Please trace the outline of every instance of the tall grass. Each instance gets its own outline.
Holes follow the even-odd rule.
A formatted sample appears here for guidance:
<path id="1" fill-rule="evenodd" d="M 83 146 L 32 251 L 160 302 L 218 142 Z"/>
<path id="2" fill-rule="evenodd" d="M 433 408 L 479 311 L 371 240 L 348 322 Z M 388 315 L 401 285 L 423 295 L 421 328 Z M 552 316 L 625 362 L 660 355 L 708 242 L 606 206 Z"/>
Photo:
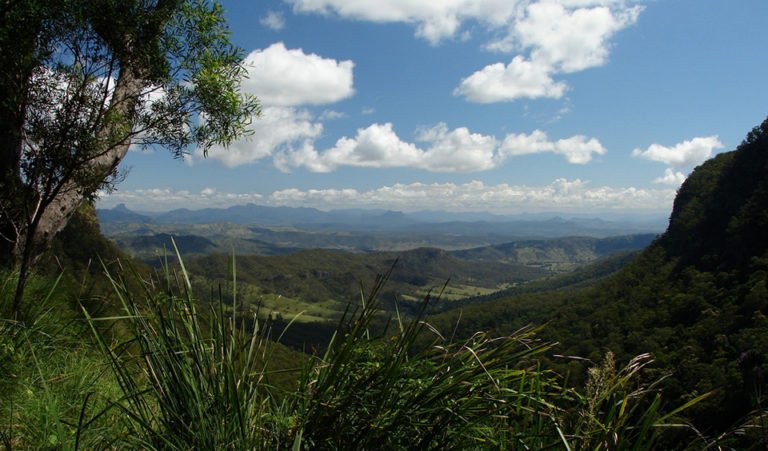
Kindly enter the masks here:
<path id="1" fill-rule="evenodd" d="M 0 447 L 7 449 L 90 449 L 104 447 L 105 437 L 118 437 L 121 430 L 112 426 L 113 420 L 108 414 L 91 422 L 88 428 L 84 428 L 83 419 L 90 409 L 102 410 L 108 404 L 107 399 L 115 397 L 119 392 L 109 376 L 109 369 L 100 353 L 90 345 L 90 333 L 83 323 L 75 320 L 71 310 L 67 308 L 73 297 L 77 298 L 77 290 L 72 291 L 61 282 L 61 276 L 53 280 L 37 276 L 30 278 L 27 294 L 30 301 L 24 315 L 14 320 L 10 319 L 10 308 L 15 285 L 15 273 L 0 274 L 0 310 L 7 314 L 0 316 Z"/>
<path id="2" fill-rule="evenodd" d="M 108 357 L 123 395 L 111 404 L 121 414 L 126 432 L 120 446 L 150 449 L 576 449 L 625 449 L 648 450 L 657 448 L 669 429 L 689 430 L 674 418 L 688 404 L 665 415 L 655 381 L 646 385 L 637 377 L 651 359 L 642 355 L 618 371 L 611 357 L 590 372 L 590 383 L 585 393 L 563 386 L 560 376 L 540 368 L 537 358 L 551 346 L 536 339 L 535 329 L 528 328 L 498 338 L 481 332 L 461 341 L 441 334 L 425 321 L 429 295 L 415 318 L 393 317 L 386 327 L 375 327 L 379 295 L 389 275 L 380 277 L 357 308 L 348 309 L 324 354 L 305 358 L 295 389 L 279 391 L 271 382 L 282 374 L 270 368 L 275 346 L 267 325 L 254 318 L 238 318 L 236 298 L 229 307 L 221 295 L 207 304 L 199 303 L 192 294 L 189 278 L 180 259 L 178 272 L 166 271 L 164 291 L 149 285 L 142 297 L 137 297 L 118 276 L 111 279 L 124 312 L 121 316 L 93 319 L 85 312 L 101 348 Z M 111 343 L 98 329 L 99 320 L 119 324 L 128 331 L 127 338 Z M 427 336 L 431 338 L 428 346 L 417 345 Z M 110 411 L 106 408 L 93 419 Z"/>
<path id="3" fill-rule="evenodd" d="M 523 440 L 542 437 L 547 433 L 540 427 L 551 409 L 542 393 L 561 391 L 546 373 L 539 372 L 533 358 L 548 349 L 548 345 L 535 341 L 532 330 L 525 330 L 508 337 L 493 338 L 480 332 L 464 342 L 446 339 L 423 321 L 429 298 L 425 300 L 416 318 L 404 324 L 399 318 L 392 332 L 387 328 L 373 336 L 369 329 L 377 309 L 378 295 L 386 281 L 386 275 L 377 281 L 359 312 L 348 315 L 349 323 L 343 320 L 325 355 L 315 358 L 311 367 L 303 375 L 296 399 L 296 411 L 302 421 L 298 426 L 298 433 L 310 448 L 339 449 L 461 448 L 497 445 L 498 430 L 505 428 L 515 432 L 515 438 Z M 433 344 L 419 351 L 414 346 L 418 337 L 426 332 L 434 335 Z"/>
<path id="4" fill-rule="evenodd" d="M 148 286 L 141 302 L 119 277 L 111 279 L 124 312 L 123 316 L 94 319 L 84 310 L 101 348 L 109 358 L 124 396 L 112 405 L 124 414 L 130 433 L 129 445 L 145 448 L 167 449 L 263 449 L 277 442 L 270 432 L 274 429 L 271 419 L 281 408 L 267 377 L 271 349 L 275 346 L 261 329 L 246 330 L 244 321 L 238 321 L 237 308 L 227 308 L 221 301 L 209 303 L 202 314 L 191 292 L 191 285 L 182 264 L 181 273 L 166 272 L 166 290 L 160 291 Z M 118 343 L 108 343 L 95 325 L 97 321 L 118 322 L 127 328 L 129 338 Z"/>
<path id="5" fill-rule="evenodd" d="M 265 322 L 239 315 L 234 259 L 231 286 L 204 303 L 194 296 L 182 261 L 177 271 L 168 269 L 153 281 L 129 274 L 127 278 L 115 273 L 110 279 L 121 313 L 105 317 L 91 317 L 91 310 L 81 309 L 86 321 L 68 310 L 81 293 L 56 279 L 32 278 L 27 316 L 16 320 L 0 319 L 0 449 L 557 449 L 580 450 L 721 449 L 765 449 L 766 411 L 760 408 L 726 434 L 710 438 L 687 425 L 679 414 L 708 395 L 704 394 L 680 406 L 664 406 L 657 379 L 645 380 L 652 356 L 640 355 L 622 367 L 610 355 L 590 370 L 585 388 L 570 388 L 560 376 L 539 366 L 540 357 L 553 347 L 536 339 L 536 328 L 526 328 L 504 337 L 479 332 L 463 340 L 433 328 L 427 322 L 428 295 L 415 317 L 394 317 L 382 328 L 378 299 L 389 274 L 382 276 L 361 299 L 360 305 L 347 311 L 325 352 L 295 360 L 293 366 L 277 365 L 286 356 Z M 15 274 L 0 274 L 0 313 L 11 304 Z"/>

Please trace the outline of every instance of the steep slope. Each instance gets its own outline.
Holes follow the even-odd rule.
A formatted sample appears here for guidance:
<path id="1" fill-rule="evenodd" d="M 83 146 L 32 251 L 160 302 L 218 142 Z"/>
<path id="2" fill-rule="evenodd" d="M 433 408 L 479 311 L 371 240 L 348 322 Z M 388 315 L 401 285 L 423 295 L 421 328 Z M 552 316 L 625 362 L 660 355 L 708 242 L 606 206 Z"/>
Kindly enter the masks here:
<path id="1" fill-rule="evenodd" d="M 157 233 L 159 234 L 121 237 L 114 238 L 119 247 L 135 257 L 144 259 L 146 261 L 157 260 L 158 255 L 164 255 L 168 253 L 173 253 L 172 247 L 174 242 L 181 255 L 188 255 L 208 253 L 217 251 L 221 251 L 215 243 L 208 239 L 200 236 L 185 234 L 177 234 L 173 235 L 166 233 Z"/>
<path id="2" fill-rule="evenodd" d="M 74 214 L 65 228 L 55 239 L 52 248 L 44 258 L 45 269 L 56 271 L 55 265 L 76 277 L 82 277 L 81 271 L 87 268 L 93 273 L 101 272 L 100 259 L 108 266 L 119 260 L 140 266 L 144 266 L 126 254 L 112 241 L 102 235 L 98 219 L 93 204 L 86 203 Z"/>
<path id="3" fill-rule="evenodd" d="M 668 230 L 659 244 L 673 257 L 680 257 L 683 264 L 693 265 L 702 270 L 722 272 L 747 270 L 752 258 L 765 256 L 768 249 L 768 177 L 768 119 L 760 127 L 756 127 L 747 137 L 737 151 L 720 155 L 698 168 L 680 189 L 676 199 Z"/>
<path id="4" fill-rule="evenodd" d="M 494 288 L 501 284 L 529 280 L 544 276 L 548 273 L 540 269 L 518 265 L 489 262 L 481 264 L 459 260 L 443 250 L 431 248 L 422 248 L 400 253 L 383 252 L 367 254 L 360 254 L 318 249 L 301 251 L 293 254 L 280 256 L 237 256 L 238 281 L 260 287 L 265 292 L 300 298 L 310 302 L 322 302 L 331 299 L 347 302 L 359 299 L 360 285 L 370 286 L 376 275 L 384 273 L 398 260 L 397 265 L 385 290 L 384 299 L 404 294 L 415 295 L 419 289 L 426 287 L 440 287 L 449 279 L 458 284 L 465 284 L 487 288 Z M 214 280 L 227 280 L 229 256 L 218 254 L 190 258 L 185 261 L 190 273 Z"/>
<path id="5" fill-rule="evenodd" d="M 555 272 L 568 271 L 606 256 L 622 251 L 643 249 L 647 246 L 656 238 L 656 234 L 641 234 L 635 235 L 619 236 L 599 239 L 591 237 L 569 237 L 544 240 L 529 240 L 519 241 L 450 252 L 455 256 L 461 259 L 470 261 L 485 262 L 489 261 L 539 266 L 549 269 Z"/>
<path id="6" fill-rule="evenodd" d="M 61 274 L 62 278 L 60 287 L 62 292 L 71 292 L 71 305 L 59 307 L 66 309 L 73 309 L 73 314 L 77 316 L 82 314 L 78 301 L 87 307 L 94 314 L 105 314 L 115 308 L 114 289 L 104 273 L 105 268 L 114 274 L 131 267 L 126 273 L 134 272 L 142 277 L 148 277 L 151 271 L 147 265 L 127 254 L 101 233 L 99 221 L 94 206 L 87 202 L 79 208 L 62 231 L 55 239 L 51 248 L 43 257 L 36 271 L 52 279 Z M 142 292 L 139 282 L 136 278 L 128 277 L 126 283 L 138 293 Z"/>
<path id="7" fill-rule="evenodd" d="M 596 362 L 606 350 L 613 350 L 625 361 L 634 355 L 646 352 L 655 354 L 659 372 L 672 372 L 665 385 L 666 398 L 678 404 L 697 395 L 714 390 L 714 396 L 691 411 L 698 426 L 709 431 L 725 431 L 754 409 L 760 409 L 768 391 L 768 252 L 768 124 L 767 120 L 751 132 L 737 150 L 719 155 L 697 168 L 679 190 L 667 231 L 625 268 L 595 287 L 575 292 L 537 293 L 465 307 L 462 316 L 469 319 L 469 329 L 495 328 L 506 333 L 529 322 L 548 323 L 543 336 L 561 343 L 559 354 L 586 357 Z M 445 328 L 456 320 L 459 312 L 449 312 L 433 319 Z M 572 362 L 561 366 L 562 370 L 579 368 Z"/>

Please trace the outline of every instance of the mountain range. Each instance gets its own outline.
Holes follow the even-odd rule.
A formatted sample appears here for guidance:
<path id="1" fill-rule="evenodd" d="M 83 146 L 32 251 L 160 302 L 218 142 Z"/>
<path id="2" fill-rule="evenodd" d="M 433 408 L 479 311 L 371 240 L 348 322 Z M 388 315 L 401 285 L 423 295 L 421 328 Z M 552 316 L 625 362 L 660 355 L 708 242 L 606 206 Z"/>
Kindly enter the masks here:
<path id="1" fill-rule="evenodd" d="M 564 217 L 556 214 L 548 215 L 541 214 L 506 216 L 484 213 L 459 213 L 438 211 L 405 213 L 401 211 L 352 209 L 326 211 L 303 207 L 266 206 L 253 204 L 239 205 L 226 208 L 209 208 L 197 210 L 178 209 L 160 213 L 141 213 L 130 210 L 122 203 L 111 209 L 98 209 L 97 214 L 102 225 L 108 233 L 117 224 L 144 224 L 165 225 L 178 224 L 195 225 L 224 223 L 246 225 L 258 225 L 267 227 L 288 226 L 302 230 L 368 232 L 404 232 L 467 235 L 500 235 L 510 237 L 546 238 L 568 236 L 585 236 L 602 237 L 642 233 L 656 233 L 663 230 L 666 218 L 656 217 L 620 218 L 609 220 L 593 217 Z"/>
<path id="2" fill-rule="evenodd" d="M 507 296 L 480 297 L 475 302 L 430 318 L 435 327 L 454 328 L 459 318 L 466 318 L 464 329 L 457 333 L 492 329 L 504 334 L 530 324 L 548 324 L 542 331 L 542 338 L 559 343 L 558 356 L 574 356 L 596 362 L 608 351 L 615 353 L 618 360 L 627 361 L 641 353 L 651 353 L 656 360 L 654 373 L 670 375 L 662 385 L 665 398 L 678 405 L 706 393 L 710 398 L 690 408 L 689 414 L 699 430 L 712 434 L 732 434 L 742 440 L 733 449 L 765 449 L 765 439 L 748 438 L 750 429 L 758 430 L 765 420 L 768 388 L 768 211 L 768 124 L 767 120 L 751 131 L 735 151 L 720 154 L 696 168 L 679 190 L 667 231 L 620 270 L 591 287 L 560 291 L 516 292 L 510 289 Z M 578 360 L 562 358 L 551 361 L 559 370 L 579 377 Z"/>

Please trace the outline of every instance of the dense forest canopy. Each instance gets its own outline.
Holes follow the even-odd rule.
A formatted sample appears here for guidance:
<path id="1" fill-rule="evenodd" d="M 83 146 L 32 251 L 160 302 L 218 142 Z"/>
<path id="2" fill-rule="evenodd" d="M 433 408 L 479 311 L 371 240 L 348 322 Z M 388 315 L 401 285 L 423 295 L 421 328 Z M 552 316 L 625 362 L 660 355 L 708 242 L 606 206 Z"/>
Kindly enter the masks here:
<path id="1" fill-rule="evenodd" d="M 584 357 L 596 361 L 609 349 L 625 360 L 641 352 L 651 352 L 656 359 L 658 371 L 672 374 L 665 382 L 666 393 L 674 399 L 684 400 L 712 390 L 716 392 L 715 398 L 694 407 L 697 423 L 704 428 L 727 429 L 752 412 L 762 409 L 768 381 L 768 259 L 768 124 L 768 119 L 752 130 L 736 150 L 721 154 L 697 167 L 682 186 L 675 201 L 668 230 L 622 270 L 594 287 L 575 291 L 529 294 L 466 307 L 437 316 L 434 321 L 446 327 L 460 318 L 466 331 L 489 328 L 502 332 L 514 330 L 528 323 L 547 324 L 542 335 L 560 343 L 558 354 Z M 579 368 L 556 359 L 553 363 L 564 370 Z"/>
<path id="2" fill-rule="evenodd" d="M 698 166 L 679 189 L 665 234 L 597 239 L 572 237 L 549 241 L 521 241 L 450 251 L 426 246 L 399 252 L 343 252 L 339 250 L 274 247 L 271 256 L 225 256 L 218 242 L 199 236 L 152 235 L 121 241 L 146 250 L 170 241 L 179 260 L 153 268 L 131 258 L 102 236 L 92 201 L 99 190 L 112 188 L 120 179 L 119 165 L 132 145 L 162 146 L 178 157 L 195 148 L 205 151 L 240 137 L 260 107 L 253 98 L 241 95 L 242 54 L 231 42 L 220 3 L 206 0 L 5 0 L 0 7 L 0 267 L 0 443 L 11 448 L 259 449 L 494 448 L 642 449 L 727 447 L 765 449 L 768 359 L 768 118 L 737 147 Z M 403 221 L 399 215 L 388 211 L 374 221 Z M 456 285 L 435 301 L 448 278 Z M 199 254 L 184 262 L 178 248 Z M 255 248 L 274 246 L 251 237 Z M 145 219 L 124 210 L 113 214 Z M 278 235 L 264 228 L 263 237 Z"/>

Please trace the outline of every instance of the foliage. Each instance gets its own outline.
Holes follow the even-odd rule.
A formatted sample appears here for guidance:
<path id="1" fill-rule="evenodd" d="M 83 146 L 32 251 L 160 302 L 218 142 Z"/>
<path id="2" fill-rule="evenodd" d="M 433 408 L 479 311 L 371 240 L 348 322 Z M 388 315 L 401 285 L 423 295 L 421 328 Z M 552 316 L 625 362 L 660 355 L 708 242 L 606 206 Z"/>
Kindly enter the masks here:
<path id="1" fill-rule="evenodd" d="M 6 449 L 91 449 L 109 447 L 109 441 L 118 438 L 124 431 L 115 425 L 114 415 L 106 415 L 89 421 L 86 429 L 85 416 L 93 410 L 99 410 L 108 406 L 108 399 L 119 396 L 118 388 L 106 371 L 104 357 L 91 345 L 84 325 L 67 307 L 68 297 L 74 295 L 59 278 L 53 281 L 36 277 L 31 280 L 27 295 L 36 300 L 21 320 L 0 319 L 0 444 Z M 15 285 L 15 274 L 3 274 L 0 286 L 0 310 L 6 314 L 1 317 L 8 319 Z"/>
<path id="2" fill-rule="evenodd" d="M 24 286 L 31 266 L 85 200 L 92 200 L 99 190 L 110 190 L 121 177 L 117 168 L 131 145 L 165 147 L 178 157 L 196 146 L 206 152 L 211 146 L 229 143 L 245 132 L 245 126 L 259 110 L 256 101 L 241 94 L 238 85 L 244 73 L 240 50 L 231 45 L 220 4 L 203 0 L 132 1 L 32 0 L 5 4 L 0 12 L 0 63 L 6 69 L 0 78 L 0 181 L 0 263 L 17 266 L 20 275 L 13 307 L 14 314 L 20 314 Z"/>
<path id="3" fill-rule="evenodd" d="M 533 340 L 532 331 L 523 331 L 508 337 L 492 338 L 479 332 L 464 342 L 453 342 L 438 335 L 435 344 L 417 353 L 413 346 L 420 333 L 429 326 L 422 321 L 427 299 L 419 316 L 406 325 L 399 322 L 393 336 L 386 331 L 375 337 L 369 330 L 374 317 L 377 298 L 387 277 L 378 280 L 367 297 L 363 309 L 349 325 L 343 322 L 328 350 L 304 375 L 299 387 L 298 408 L 302 421 L 298 426 L 303 442 L 311 448 L 330 449 L 414 448 L 431 449 L 458 448 L 499 445 L 498 440 L 556 440 L 553 429 L 542 430 L 548 419 L 547 397 L 559 395 L 561 389 L 555 384 L 553 375 L 537 371 L 533 358 L 548 349 L 547 345 Z"/>
<path id="4" fill-rule="evenodd" d="M 387 328 L 376 325 L 385 278 L 378 279 L 358 310 L 348 311 L 324 354 L 285 359 L 262 321 L 246 321 L 239 316 L 238 281 L 234 263 L 228 264 L 231 294 L 201 304 L 193 297 L 190 277 L 181 262 L 177 273 L 167 272 L 164 288 L 147 278 L 141 293 L 117 276 L 112 281 L 124 313 L 88 319 L 103 354 L 99 355 L 80 334 L 83 328 L 45 305 L 52 300 L 66 307 L 64 288 L 31 290 L 40 308 L 19 321 L 2 320 L 2 385 L 0 439 L 9 448 L 103 447 L 172 449 L 209 448 L 460 448 L 671 449 L 763 449 L 766 443 L 765 374 L 768 352 L 768 248 L 762 237 L 746 243 L 764 224 L 765 179 L 740 176 L 765 173 L 768 121 L 752 132 L 736 152 L 717 158 L 696 171 L 682 189 L 687 192 L 676 203 L 668 232 L 613 276 L 580 290 L 531 291 L 506 300 L 464 306 L 463 312 L 451 311 L 426 320 L 426 302 L 411 321 L 397 314 Z M 0 299 L 7 310 L 15 274 L 6 276 Z M 525 325 L 548 322 L 537 334 Z M 111 366 L 115 379 L 103 377 L 106 366 Z M 692 416 L 695 428 L 689 426 L 681 414 Z M 548 343 L 561 341 L 554 356 Z"/>
<path id="5" fill-rule="evenodd" d="M 429 320 L 440 326 L 454 324 L 460 314 L 466 327 L 458 332 L 459 336 L 467 336 L 477 329 L 494 329 L 503 334 L 529 323 L 549 323 L 542 333 L 542 338 L 561 342 L 561 354 L 579 356 L 596 361 L 608 350 L 615 351 L 618 360 L 627 361 L 639 353 L 652 352 L 660 366 L 660 370 L 674 373 L 661 384 L 668 399 L 682 404 L 712 390 L 716 394 L 690 408 L 689 414 L 704 435 L 721 438 L 722 445 L 740 448 L 765 446 L 764 429 L 741 426 L 760 423 L 757 419 L 764 418 L 768 363 L 768 247 L 764 231 L 768 225 L 765 214 L 768 208 L 768 120 L 754 130 L 736 151 L 719 155 L 696 169 L 680 189 L 667 232 L 619 272 L 591 288 L 545 293 L 525 293 L 445 313 Z M 563 372 L 571 371 L 575 383 L 584 385 L 582 368 L 574 362 L 551 359 L 553 366 Z"/>
<path id="6" fill-rule="evenodd" d="M 632 252 L 627 251 L 614 254 L 568 272 L 547 277 L 535 279 L 521 283 L 517 283 L 510 287 L 487 294 L 482 294 L 465 298 L 455 303 L 441 305 L 443 311 L 459 308 L 472 304 L 507 299 L 513 296 L 532 293 L 551 293 L 557 291 L 574 291 L 593 286 L 617 272 L 639 255 L 639 251 Z"/>
<path id="7" fill-rule="evenodd" d="M 614 372 L 612 360 L 594 374 L 603 374 L 585 395 L 563 386 L 557 374 L 540 368 L 537 359 L 551 348 L 536 339 L 531 328 L 499 338 L 480 332 L 465 340 L 445 338 L 423 321 L 427 299 L 417 320 L 406 322 L 396 316 L 392 331 L 371 332 L 379 295 L 388 277 L 381 277 L 364 298 L 360 310 L 347 313 L 326 353 L 305 360 L 298 385 L 280 390 L 271 382 L 282 373 L 270 366 L 275 344 L 268 340 L 268 328 L 239 329 L 235 311 L 217 300 L 203 313 L 198 310 L 184 266 L 177 275 L 166 274 L 172 283 L 161 293 L 147 289 L 146 303 L 139 303 L 117 278 L 113 280 L 125 308 L 124 315 L 100 320 L 124 322 L 131 332 L 127 338 L 113 345 L 96 333 L 101 347 L 107 354 L 124 395 L 112 405 L 121 412 L 126 434 L 121 446 L 161 449 L 219 448 L 254 449 L 286 447 L 320 449 L 406 449 L 564 447 L 572 449 L 631 444 L 637 449 L 653 449 L 664 435 L 671 414 L 662 415 L 657 390 L 637 378 L 648 358 L 642 357 L 621 372 Z M 416 339 L 426 331 L 435 334 L 434 344 L 420 350 L 415 346 Z"/>
<path id="8" fill-rule="evenodd" d="M 140 305 L 122 281 L 114 280 L 115 288 L 124 308 L 124 316 L 100 320 L 124 319 L 130 331 L 130 339 L 111 346 L 97 331 L 94 320 L 85 312 L 104 351 L 110 358 L 115 375 L 125 396 L 113 406 L 124 413 L 132 437 L 129 441 L 131 446 L 167 449 L 216 449 L 231 446 L 241 449 L 265 448 L 272 440 L 263 431 L 265 427 L 264 417 L 281 408 L 267 380 L 271 351 L 274 347 L 259 330 L 250 333 L 239 327 L 237 316 L 225 317 L 222 303 L 212 304 L 204 323 L 189 293 L 191 286 L 183 272 L 185 296 L 166 294 L 171 292 L 147 293 L 147 306 Z M 134 369 L 135 364 L 140 365 L 138 374 Z"/>

